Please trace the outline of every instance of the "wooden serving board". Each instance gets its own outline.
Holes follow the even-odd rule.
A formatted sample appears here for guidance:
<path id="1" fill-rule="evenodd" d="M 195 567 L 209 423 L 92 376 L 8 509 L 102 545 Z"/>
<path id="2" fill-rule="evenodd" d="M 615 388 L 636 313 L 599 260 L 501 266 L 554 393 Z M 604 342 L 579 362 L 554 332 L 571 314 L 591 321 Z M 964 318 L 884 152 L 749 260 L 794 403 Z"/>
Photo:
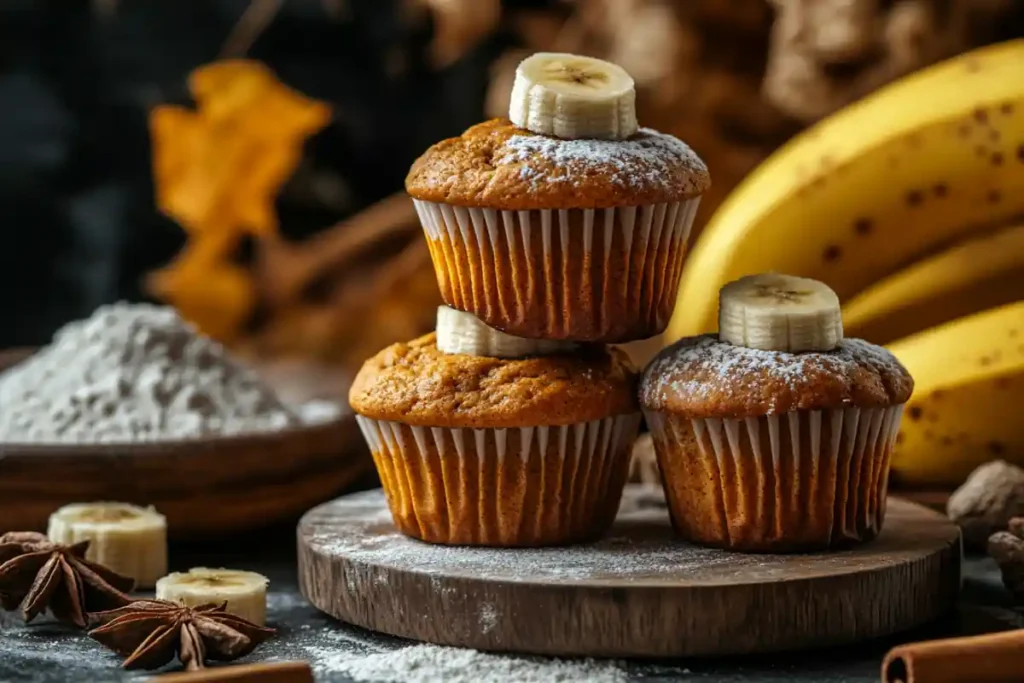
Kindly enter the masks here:
<path id="1" fill-rule="evenodd" d="M 49 514 L 66 503 L 111 500 L 154 506 L 167 517 L 170 536 L 177 538 L 201 536 L 262 527 L 277 520 L 293 519 L 316 503 L 327 500 L 372 471 L 372 461 L 345 400 L 339 401 L 344 411 L 339 420 L 271 433 L 157 443 L 102 445 L 36 445 L 0 443 L 0 531 L 45 529 Z M 307 374 L 317 375 L 324 382 L 324 373 L 305 373 L 296 368 L 272 367 L 266 374 L 283 395 L 299 398 L 305 393 L 302 385 L 308 385 Z M 30 351 L 0 352 L 0 371 L 28 356 Z M 340 376 L 334 384 L 342 397 L 347 390 L 347 380 Z M 323 386 L 315 387 L 317 395 L 325 395 Z"/>
<path id="2" fill-rule="evenodd" d="M 875 541 L 853 549 L 830 553 L 794 555 L 741 554 L 697 547 L 674 539 L 659 490 L 642 485 L 628 485 L 619 516 L 607 539 L 586 546 L 525 550 L 432 546 L 404 537 L 395 530 L 380 489 L 346 496 L 308 511 L 298 526 L 300 590 L 311 603 L 334 617 L 372 630 L 428 642 L 486 650 L 572 656 L 631 657 L 669 657 L 768 652 L 838 645 L 895 633 L 931 621 L 953 607 L 959 591 L 961 550 L 959 530 L 941 515 L 911 502 L 890 498 L 884 531 Z"/>

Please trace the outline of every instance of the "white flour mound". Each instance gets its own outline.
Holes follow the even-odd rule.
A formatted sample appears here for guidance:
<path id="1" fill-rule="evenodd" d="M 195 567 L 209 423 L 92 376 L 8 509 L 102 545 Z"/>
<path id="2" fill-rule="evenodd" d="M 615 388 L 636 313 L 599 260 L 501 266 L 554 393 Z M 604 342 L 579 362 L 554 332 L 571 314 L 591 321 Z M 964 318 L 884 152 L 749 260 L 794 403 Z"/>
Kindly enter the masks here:
<path id="1" fill-rule="evenodd" d="M 479 683 L 483 682 L 532 683 L 624 683 L 629 680 L 626 672 L 614 663 L 591 660 L 567 660 L 515 657 L 478 652 L 473 650 L 424 644 L 410 646 L 395 650 L 357 653 L 325 648 L 307 648 L 314 670 L 320 673 L 331 673 L 347 675 L 356 681 L 382 683 Z"/>
<path id="2" fill-rule="evenodd" d="M 89 319 L 70 323 L 57 332 L 51 344 L 28 360 L 0 374 L 0 443 L 98 443 L 159 441 L 269 431 L 305 423 L 326 421 L 338 415 L 337 405 L 319 401 L 303 406 L 288 406 L 255 373 L 236 360 L 218 343 L 201 335 L 170 307 L 120 303 L 98 308 Z"/>

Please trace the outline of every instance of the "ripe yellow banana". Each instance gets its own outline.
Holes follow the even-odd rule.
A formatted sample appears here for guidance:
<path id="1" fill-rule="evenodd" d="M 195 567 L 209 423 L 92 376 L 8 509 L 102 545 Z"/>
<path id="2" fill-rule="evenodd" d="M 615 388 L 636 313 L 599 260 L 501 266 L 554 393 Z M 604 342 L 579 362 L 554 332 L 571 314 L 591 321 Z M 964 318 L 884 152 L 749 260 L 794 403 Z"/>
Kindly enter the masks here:
<path id="1" fill-rule="evenodd" d="M 1024 299 L 1024 224 L 1017 224 L 994 233 L 966 241 L 932 257 L 924 259 L 898 273 L 880 281 L 851 300 L 843 308 L 843 321 L 847 336 L 863 338 L 878 344 L 884 344 L 976 312 Z"/>
<path id="2" fill-rule="evenodd" d="M 906 77 L 829 117 L 784 145 L 735 189 L 706 226 L 686 266 L 667 341 L 715 329 L 718 290 L 723 284 L 749 274 L 773 270 L 824 281 L 845 301 L 879 279 L 935 250 L 1006 223 L 1024 210 L 1024 39 L 979 49 Z"/>
<path id="3" fill-rule="evenodd" d="M 1024 397 L 1024 300 L 979 313 L 923 332 L 890 345 L 889 349 L 908 368 L 915 380 L 915 391 L 906 407 L 892 462 L 893 481 L 901 486 L 957 486 L 980 464 L 997 457 L 1024 466 L 1024 422 L 1021 415 L 1021 402 Z"/>

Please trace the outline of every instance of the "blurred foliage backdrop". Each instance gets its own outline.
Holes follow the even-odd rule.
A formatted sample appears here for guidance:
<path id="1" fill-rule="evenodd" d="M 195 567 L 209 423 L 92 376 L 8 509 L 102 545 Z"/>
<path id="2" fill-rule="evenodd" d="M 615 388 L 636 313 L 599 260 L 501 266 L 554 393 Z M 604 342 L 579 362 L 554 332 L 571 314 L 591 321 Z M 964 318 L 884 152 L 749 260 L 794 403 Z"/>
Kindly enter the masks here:
<path id="1" fill-rule="evenodd" d="M 247 238 L 232 246 L 230 259 L 250 274 L 256 303 L 245 312 L 244 340 L 261 350 L 358 359 L 381 345 L 430 327 L 436 291 L 414 219 L 401 198 L 376 203 L 400 191 L 408 164 L 431 143 L 505 110 L 513 66 L 530 50 L 562 50 L 593 54 L 620 62 L 636 77 L 643 123 L 684 137 L 710 164 L 716 187 L 701 211 L 705 217 L 746 172 L 802 127 L 908 71 L 977 45 L 1024 33 L 1024 3 L 1015 0 L 564 0 L 52 0 L 1 0 L 0 5 L 0 347 L 42 343 L 63 322 L 88 315 L 97 305 L 119 299 L 142 300 L 153 294 L 145 276 L 169 263 L 186 243 L 186 230 L 156 209 L 149 116 L 159 104 L 193 105 L 186 78 L 197 68 L 227 57 L 263 61 L 286 86 L 330 106 L 330 122 L 306 140 L 296 168 L 273 199 L 280 227 L 275 239 L 256 247 Z"/>

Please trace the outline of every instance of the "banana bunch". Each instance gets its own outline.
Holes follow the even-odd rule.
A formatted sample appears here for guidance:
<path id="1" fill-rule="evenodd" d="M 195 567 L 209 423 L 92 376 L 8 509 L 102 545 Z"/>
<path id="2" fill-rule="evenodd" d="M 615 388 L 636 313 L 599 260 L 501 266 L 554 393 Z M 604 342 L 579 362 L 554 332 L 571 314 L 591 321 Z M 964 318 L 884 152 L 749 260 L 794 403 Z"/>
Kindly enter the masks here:
<path id="1" fill-rule="evenodd" d="M 896 483 L 945 487 L 958 485 L 978 466 L 992 459 L 1014 459 L 1018 463 L 1024 462 L 1024 421 L 1022 413 L 1024 394 L 1024 300 L 978 313 L 922 332 L 890 345 L 889 349 L 901 360 L 915 379 L 915 390 L 905 409 L 900 435 L 893 454 L 893 476 Z"/>
<path id="2" fill-rule="evenodd" d="M 712 216 L 696 244 L 684 270 L 675 313 L 665 341 L 716 330 L 718 291 L 724 284 L 754 273 L 783 272 L 826 282 L 839 297 L 845 335 L 887 345 L 913 373 L 918 387 L 907 408 L 893 463 L 894 479 L 908 486 L 957 486 L 976 464 L 999 457 L 1024 464 L 1024 421 L 1018 414 L 1024 398 L 1024 319 L 1024 250 L 1024 39 L 972 51 L 907 77 L 842 110 L 793 139 L 747 177 Z"/>

